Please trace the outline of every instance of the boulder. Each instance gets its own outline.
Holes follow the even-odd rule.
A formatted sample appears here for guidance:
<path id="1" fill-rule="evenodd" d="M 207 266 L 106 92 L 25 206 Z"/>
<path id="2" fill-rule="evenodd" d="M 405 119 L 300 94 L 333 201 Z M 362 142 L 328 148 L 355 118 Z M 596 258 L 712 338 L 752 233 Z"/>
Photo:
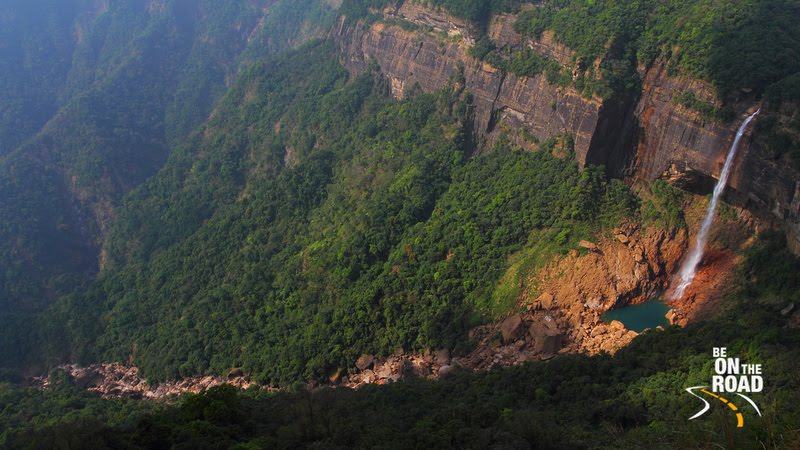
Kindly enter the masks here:
<path id="1" fill-rule="evenodd" d="M 446 376 L 451 373 L 455 370 L 455 367 L 451 365 L 447 365 L 439 368 L 438 375 L 440 377 Z"/>
<path id="2" fill-rule="evenodd" d="M 621 234 L 616 234 L 615 237 L 620 243 L 624 244 L 628 244 L 630 241 L 630 239 L 625 234 L 619 233 Z"/>
<path id="3" fill-rule="evenodd" d="M 330 383 L 334 384 L 338 384 L 340 382 L 344 375 L 344 370 L 340 368 L 339 367 L 329 378 Z"/>
<path id="4" fill-rule="evenodd" d="M 105 380 L 102 374 L 97 371 L 91 369 L 87 369 L 73 374 L 73 379 L 74 385 L 80 389 L 85 389 L 99 386 L 103 384 Z"/>
<path id="5" fill-rule="evenodd" d="M 363 383 L 369 384 L 374 382 L 376 377 L 375 376 L 374 372 L 371 370 L 367 369 L 361 373 L 361 379 Z"/>
<path id="6" fill-rule="evenodd" d="M 400 379 L 404 379 L 413 377 L 417 375 L 418 366 L 417 366 L 410 361 L 404 360 L 401 364 L 398 371 L 396 372 L 400 374 Z"/>
<path id="7" fill-rule="evenodd" d="M 376 369 L 375 374 L 378 378 L 383 379 L 388 378 L 391 374 L 392 376 L 392 369 L 389 364 L 384 364 Z"/>
<path id="8" fill-rule="evenodd" d="M 551 293 L 545 292 L 540 295 L 536 300 L 536 302 L 542 309 L 549 310 L 553 308 L 555 298 Z"/>
<path id="9" fill-rule="evenodd" d="M 597 251 L 599 250 L 597 245 L 589 241 L 583 240 L 581 240 L 578 245 L 582 248 L 584 248 L 590 251 Z"/>
<path id="10" fill-rule="evenodd" d="M 636 247 L 633 252 L 633 256 L 636 263 L 641 264 L 645 263 L 647 261 L 646 260 L 644 252 L 641 247 Z"/>
<path id="11" fill-rule="evenodd" d="M 791 303 L 784 308 L 781 311 L 782 316 L 788 316 L 793 312 L 795 308 L 795 304 L 793 303 Z"/>
<path id="12" fill-rule="evenodd" d="M 362 354 L 357 360 L 355 364 L 359 371 L 363 371 L 372 368 L 374 365 L 374 356 L 367 354 Z"/>
<path id="13" fill-rule="evenodd" d="M 546 354 L 555 354 L 561 349 L 564 335 L 557 327 L 552 319 L 550 322 L 544 321 L 537 321 L 532 324 L 529 331 L 533 339 L 533 351 L 537 353 Z"/>
<path id="14" fill-rule="evenodd" d="M 569 325 L 572 329 L 579 329 L 583 324 L 584 319 L 581 313 L 582 305 L 576 303 L 576 307 L 573 308 L 570 315 L 567 316 L 567 318 Z"/>
<path id="15" fill-rule="evenodd" d="M 505 319 L 500 325 L 500 330 L 504 345 L 518 339 L 524 334 L 524 328 L 522 318 L 518 313 Z"/>
<path id="16" fill-rule="evenodd" d="M 450 364 L 450 353 L 448 349 L 442 349 L 435 352 L 434 356 L 434 360 L 437 365 L 444 366 Z"/>
<path id="17" fill-rule="evenodd" d="M 431 375 L 431 371 L 429 367 L 430 366 L 424 365 L 414 366 L 414 374 L 416 377 L 425 378 L 429 377 Z"/>
<path id="18" fill-rule="evenodd" d="M 543 338 L 538 341 L 536 350 L 546 354 L 554 354 L 558 353 L 562 346 L 563 342 L 563 334 L 559 332 L 555 331 L 550 331 Z"/>
<path id="19" fill-rule="evenodd" d="M 605 334 L 609 330 L 604 326 L 596 326 L 591 332 L 590 336 L 594 338 L 595 337 Z"/>
<path id="20" fill-rule="evenodd" d="M 617 320 L 612 320 L 610 324 L 610 327 L 613 329 L 617 330 L 621 330 L 625 328 L 624 324 L 621 322 Z"/>

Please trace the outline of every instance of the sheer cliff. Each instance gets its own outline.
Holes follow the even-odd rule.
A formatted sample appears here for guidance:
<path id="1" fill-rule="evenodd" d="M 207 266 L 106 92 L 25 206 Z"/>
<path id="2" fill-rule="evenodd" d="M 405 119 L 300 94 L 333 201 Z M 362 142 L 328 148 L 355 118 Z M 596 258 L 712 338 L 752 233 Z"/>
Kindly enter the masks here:
<path id="1" fill-rule="evenodd" d="M 784 124 L 797 119 L 797 105 L 773 110 L 747 89 L 739 92 L 726 110 L 727 115 L 724 119 L 700 113 L 695 105 L 686 105 L 685 95 L 715 110 L 720 106 L 711 83 L 687 76 L 679 75 L 668 69 L 669 61 L 662 57 L 638 69 L 640 88 L 603 98 L 579 92 L 574 86 L 553 84 L 544 73 L 534 76 L 520 76 L 474 57 L 470 51 L 480 36 L 467 22 L 439 9 L 429 9 L 413 2 L 403 2 L 399 7 L 391 6 L 373 15 L 371 21 L 355 23 L 343 18 L 332 32 L 345 66 L 353 73 L 361 73 L 376 66 L 390 82 L 394 96 L 401 98 L 415 89 L 429 92 L 452 83 L 461 83 L 472 96 L 472 112 L 475 142 L 479 150 L 502 134 L 526 137 L 528 141 L 539 142 L 556 135 L 571 135 L 579 164 L 604 165 L 611 175 L 624 178 L 631 184 L 647 184 L 660 177 L 696 193 L 710 193 L 740 119 L 761 106 L 763 115 Z M 746 138 L 726 196 L 727 201 L 751 210 L 767 221 L 784 229 L 794 250 L 800 250 L 800 176 L 797 164 L 785 155 L 777 155 L 767 149 L 766 139 L 756 139 L 751 132 Z M 575 78 L 587 65 L 548 31 L 537 38 L 521 35 L 515 29 L 516 14 L 497 14 L 489 23 L 485 34 L 496 47 L 505 49 L 526 48 L 555 61 Z M 593 65 L 600 66 L 601 57 Z"/>
<path id="2" fill-rule="evenodd" d="M 557 135 L 570 135 L 574 140 L 578 160 L 582 165 L 587 162 L 610 165 L 617 170 L 626 163 L 625 156 L 616 154 L 621 149 L 615 145 L 629 138 L 631 132 L 625 111 L 620 111 L 616 101 L 604 101 L 598 97 L 584 98 L 572 87 L 560 88 L 550 85 L 544 74 L 533 77 L 524 77 L 503 71 L 469 55 L 468 49 L 474 42 L 464 22 L 447 14 L 425 9 L 411 3 L 404 3 L 399 9 L 391 8 L 385 12 L 387 18 L 404 20 L 419 26 L 416 30 L 391 21 L 351 26 L 343 19 L 334 33 L 346 66 L 353 72 L 363 72 L 372 64 L 377 64 L 382 72 L 391 82 L 393 94 L 400 99 L 417 86 L 427 92 L 441 88 L 452 82 L 463 84 L 473 97 L 472 109 L 475 136 L 480 141 L 492 140 L 503 129 L 526 129 L 536 141 Z M 513 30 L 514 15 L 503 14 L 495 17 L 488 33 L 501 41 L 522 41 Z M 546 39 L 531 44 L 538 51 L 557 57 L 560 64 L 569 65 L 571 56 L 569 49 Z"/>

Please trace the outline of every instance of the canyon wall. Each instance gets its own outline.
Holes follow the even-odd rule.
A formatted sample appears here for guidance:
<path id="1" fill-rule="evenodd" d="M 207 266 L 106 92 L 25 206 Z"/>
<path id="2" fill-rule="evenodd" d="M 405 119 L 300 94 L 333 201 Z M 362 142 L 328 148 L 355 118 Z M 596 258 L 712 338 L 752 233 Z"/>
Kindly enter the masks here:
<path id="1" fill-rule="evenodd" d="M 581 166 L 587 164 L 604 165 L 611 175 L 625 178 L 631 184 L 648 183 L 660 177 L 702 195 L 711 191 L 741 120 L 759 106 L 746 92 L 735 106 L 737 116 L 729 123 L 705 119 L 698 113 L 677 103 L 674 97 L 691 89 L 700 100 L 715 103 L 714 90 L 708 82 L 668 74 L 666 61 L 658 60 L 649 69 L 641 68 L 642 90 L 639 97 L 586 98 L 571 87 L 559 87 L 548 83 L 545 76 L 523 77 L 502 71 L 469 55 L 468 50 L 476 42 L 468 24 L 441 11 L 429 9 L 405 1 L 401 7 L 383 10 L 384 22 L 351 24 L 343 18 L 332 32 L 346 67 L 353 73 L 361 73 L 376 65 L 391 83 L 393 95 L 399 99 L 415 88 L 427 92 L 460 82 L 473 95 L 472 110 L 475 137 L 479 147 L 491 142 L 501 130 L 524 130 L 537 142 L 562 133 L 574 137 L 576 157 Z M 786 231 L 792 248 L 800 254 L 800 173 L 787 157 L 776 160 L 752 137 L 752 128 L 744 139 L 726 196 L 728 202 L 747 208 Z M 554 40 L 552 33 L 546 31 L 540 39 L 525 38 L 513 30 L 515 15 L 501 14 L 493 17 L 487 33 L 497 46 L 526 47 L 556 60 L 574 73 L 576 69 L 572 51 Z"/>
<path id="2" fill-rule="evenodd" d="M 675 96 L 691 90 L 703 101 L 715 103 L 713 87 L 707 82 L 680 76 L 669 76 L 665 61 L 659 60 L 644 72 L 642 95 L 636 107 L 639 129 L 634 161 L 626 173 L 633 182 L 662 178 L 698 193 L 707 193 L 712 190 L 737 131 L 743 119 L 761 105 L 742 92 L 743 99 L 736 106 L 737 115 L 728 123 L 704 119 L 699 113 L 676 103 Z M 754 212 L 763 219 L 782 227 L 787 234 L 790 246 L 796 253 L 800 252 L 800 173 L 788 157 L 773 158 L 761 142 L 754 138 L 752 125 L 743 138 L 725 196 L 726 201 Z M 762 110 L 762 114 L 783 115 L 788 112 Z"/>
<path id="3" fill-rule="evenodd" d="M 393 94 L 399 99 L 416 86 L 426 92 L 442 88 L 460 79 L 473 97 L 472 108 L 475 135 L 480 140 L 491 140 L 500 128 L 525 129 L 537 140 L 544 140 L 559 133 L 574 136 L 578 162 L 604 163 L 605 156 L 614 152 L 600 149 L 622 140 L 614 137 L 623 127 L 613 125 L 620 121 L 614 106 L 597 98 L 585 99 L 573 88 L 561 88 L 549 84 L 543 74 L 535 77 L 521 77 L 502 71 L 469 55 L 468 50 L 474 41 L 464 21 L 405 2 L 398 10 L 391 8 L 384 12 L 386 18 L 405 20 L 419 27 L 413 30 L 390 21 L 365 26 L 361 24 L 349 25 L 343 19 L 333 33 L 342 54 L 342 60 L 350 71 L 360 74 L 375 63 L 391 83 Z M 499 15 L 492 23 L 490 33 L 497 39 L 522 40 L 513 30 L 513 16 Z M 543 41 L 537 43 L 536 50 L 555 56 L 564 65 L 569 64 L 571 55 L 564 47 Z"/>

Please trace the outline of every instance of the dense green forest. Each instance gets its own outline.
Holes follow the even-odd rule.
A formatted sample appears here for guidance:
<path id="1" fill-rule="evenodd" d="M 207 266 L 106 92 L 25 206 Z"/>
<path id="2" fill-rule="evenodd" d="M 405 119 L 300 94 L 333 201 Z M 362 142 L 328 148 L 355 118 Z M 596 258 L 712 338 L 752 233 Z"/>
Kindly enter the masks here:
<path id="1" fill-rule="evenodd" d="M 497 284 L 511 255 L 529 255 L 532 265 L 632 215 L 668 228 L 682 225 L 674 211 L 661 212 L 650 199 L 639 209 L 638 200 L 619 180 L 606 180 L 601 168 L 578 169 L 571 156 L 556 158 L 548 151 L 522 153 L 504 140 L 474 158 L 470 130 L 470 97 L 455 79 L 449 89 L 390 102 L 387 85 L 373 74 L 351 79 L 337 59 L 335 46 L 321 40 L 292 53 L 281 52 L 330 27 L 336 14 L 320 3 L 309 1 L 271 3 L 267 16 L 256 3 L 232 3 L 204 15 L 180 2 L 166 2 L 161 11 L 124 1 L 105 11 L 82 11 L 71 3 L 6 6 L 8 17 L 47 21 L 46 39 L 55 40 L 80 24 L 81 38 L 35 64 L 58 67 L 41 71 L 47 92 L 23 98 L 61 108 L 40 133 L 0 159 L 0 244 L 3 326 L 16 332 L 3 334 L 2 364 L 45 367 L 62 360 L 134 359 L 148 377 L 163 379 L 242 367 L 261 382 L 288 382 L 301 378 L 319 378 L 351 365 L 359 353 L 435 347 L 466 348 L 465 330 L 504 314 L 515 303 Z M 716 15 L 746 23 L 763 21 L 762 3 L 717 8 L 700 0 L 682 6 L 646 1 L 549 1 L 532 6 L 515 1 L 427 2 L 471 23 L 480 39 L 471 52 L 521 74 L 546 73 L 553 84 L 574 82 L 555 61 L 526 50 L 496 49 L 485 35 L 492 13 L 521 11 L 515 28 L 534 37 L 549 28 L 582 59 L 602 58 L 607 93 L 625 92 L 637 84 L 635 67 L 663 54 L 678 71 L 714 80 L 723 93 L 748 86 L 778 102 L 792 99 L 791 83 L 794 59 L 788 57 L 798 26 L 778 20 L 768 25 L 787 47 L 766 46 L 758 79 L 725 81 L 711 68 L 720 55 L 702 53 L 683 32 L 706 33 L 699 24 L 707 19 L 714 33 L 756 33 L 750 27 L 725 28 Z M 340 11 L 354 21 L 391 2 L 379 0 L 344 0 Z M 25 56 L 40 36 L 21 33 L 8 48 Z M 686 93 L 679 101 L 722 118 L 724 113 Z M 541 145 L 544 150 L 571 144 L 568 136 L 556 136 Z M 8 72 L 4 79 L 19 83 L 24 74 Z M 653 193 L 670 195 L 668 188 L 656 183 Z M 589 78 L 584 80 L 590 93 L 599 87 Z M 787 151 L 777 136 L 776 152 Z"/>
<path id="2" fill-rule="evenodd" d="M 495 285 L 512 253 L 559 235 L 547 252 L 565 251 L 586 234 L 635 211 L 635 197 L 618 181 L 606 181 L 601 168 L 579 170 L 571 155 L 562 160 L 547 152 L 520 152 L 502 142 L 485 154 L 469 160 L 466 107 L 470 95 L 456 87 L 398 102 L 389 100 L 388 86 L 373 74 L 350 80 L 328 42 L 319 42 L 249 69 L 220 103 L 208 124 L 174 152 L 161 172 L 126 197 L 108 241 L 108 267 L 88 292 L 65 297 L 43 320 L 52 326 L 44 340 L 55 359 L 68 353 L 79 360 L 126 359 L 132 354 L 148 378 L 163 379 L 241 367 L 261 382 L 285 383 L 304 378 L 323 378 L 339 368 L 348 368 L 363 351 L 388 354 L 396 348 L 460 347 L 467 329 L 505 312 L 514 302 L 496 304 Z"/>
<path id="3" fill-rule="evenodd" d="M 35 134 L 55 113 L 59 104 L 59 93 L 67 82 L 70 65 L 75 46 L 71 27 L 79 18 L 81 12 L 78 1 L 51 2 L 48 6 L 41 2 L 20 2 L 4 2 L 0 7 L 0 54 L 0 155 L 4 154 Z"/>
<path id="4" fill-rule="evenodd" d="M 787 251 L 781 237 L 767 234 L 745 252 L 740 284 L 723 314 L 711 321 L 644 334 L 614 356 L 562 356 L 549 361 L 478 373 L 459 372 L 438 381 L 411 380 L 386 386 L 368 386 L 358 390 L 324 388 L 309 393 L 301 385 L 280 393 L 219 387 L 203 394 L 186 396 L 173 405 L 127 400 L 102 400 L 70 387 L 67 379 L 45 392 L 0 383 L 0 430 L 0 446 L 23 447 L 81 446 L 127 448 L 376 448 L 495 448 L 797 448 L 800 442 L 797 426 L 800 421 L 800 381 L 794 374 L 800 350 L 800 331 L 788 327 L 779 311 L 785 299 L 800 295 L 800 261 Z M 707 383 L 713 371 L 712 346 L 726 345 L 731 354 L 762 365 L 766 386 L 763 393 L 753 395 L 764 416 L 759 418 L 751 409 L 745 411 L 745 427 L 737 430 L 733 413 L 717 406 L 706 418 L 686 421 L 702 406 L 682 389 Z"/>
<path id="5" fill-rule="evenodd" d="M 661 56 L 667 63 L 672 74 L 680 73 L 712 82 L 721 101 L 733 101 L 743 88 L 760 96 L 773 85 L 800 73 L 800 26 L 797 18 L 800 14 L 800 4 L 797 0 L 724 2 L 713 0 L 696 0 L 679 2 L 615 0 L 547 0 L 535 2 L 511 0 L 419 0 L 420 4 L 441 9 L 472 24 L 471 32 L 478 41 L 471 54 L 509 72 L 524 76 L 546 73 L 550 84 L 573 85 L 586 96 L 597 95 L 606 99 L 615 94 L 632 94 L 638 89 L 637 65 L 649 66 Z M 556 39 L 575 51 L 574 58 L 586 71 L 573 80 L 570 72 L 553 60 L 520 47 L 496 48 L 486 34 L 492 15 L 500 12 L 519 13 L 514 28 L 523 35 L 538 37 L 546 30 L 554 30 Z M 370 8 L 380 8 L 401 3 L 393 0 L 345 0 L 341 10 L 351 21 L 368 16 Z M 601 62 L 597 70 L 593 63 L 598 58 Z"/>
<path id="6" fill-rule="evenodd" d="M 100 249 L 122 195 L 155 173 L 165 163 L 170 149 L 206 119 L 213 105 L 245 64 L 308 39 L 329 26 L 334 16 L 328 8 L 316 1 L 297 2 L 260 2 L 271 5 L 278 18 L 266 16 L 259 2 L 226 2 L 222 7 L 213 2 L 165 2 L 162 6 L 149 8 L 140 1 L 120 1 L 108 7 L 89 7 L 86 2 L 10 1 L 0 6 L 3 33 L 0 62 L 4 68 L 0 73 L 0 143 L 0 267 L 0 309 L 5 315 L 14 312 L 35 312 L 92 279 L 97 272 Z"/>
<path id="7" fill-rule="evenodd" d="M 538 142 L 535 151 L 523 151 L 500 132 L 482 149 L 473 133 L 474 98 L 457 76 L 435 93 L 411 89 L 402 101 L 391 98 L 392 86 L 375 65 L 359 76 L 347 72 L 330 33 L 341 13 L 349 26 L 380 20 L 374 9 L 400 2 L 387 0 L 344 0 L 338 12 L 325 0 L 141 1 L 15 0 L 0 4 L 0 338 L 0 447 L 261 448 L 409 447 L 668 448 L 762 445 L 791 448 L 800 446 L 797 365 L 800 337 L 779 311 L 800 296 L 799 263 L 778 235 L 763 234 L 744 252 L 739 285 L 714 320 L 645 334 L 614 356 L 563 355 L 548 361 L 482 373 L 458 372 L 440 381 L 410 380 L 390 386 L 309 391 L 299 384 L 350 369 L 363 352 L 383 357 L 397 350 L 449 349 L 458 356 L 474 348 L 469 329 L 507 316 L 517 306 L 519 277 L 626 222 L 671 231 L 686 227 L 684 192 L 660 180 L 633 190 L 598 167 L 578 167 L 572 136 L 556 135 Z M 631 0 L 422 0 L 468 22 L 476 41 L 469 54 L 523 77 L 545 74 L 548 82 L 605 98 L 639 95 L 642 68 L 663 58 L 670 72 L 712 81 L 723 107 L 701 99 L 689 90 L 672 100 L 716 122 L 731 120 L 737 99 L 761 100 L 776 110 L 800 102 L 800 2 L 796 0 L 691 1 Z M 279 394 L 221 388 L 164 403 L 101 399 L 77 390 L 63 373 L 52 390 L 20 388 L 24 375 L 43 372 L 64 362 L 132 361 L 151 382 L 240 369 L 258 383 L 285 387 Z M 724 410 L 701 422 L 685 420 L 698 407 L 682 388 L 706 382 L 712 371 L 710 349 L 722 344 L 749 361 L 764 363 L 768 389 L 757 399 L 765 417 L 747 416 L 748 428 L 736 432 Z M 524 36 L 540 36 L 547 29 L 574 51 L 581 75 L 528 48 L 500 48 L 488 37 L 492 13 L 519 12 L 515 27 Z M 766 112 L 756 125 L 757 137 L 776 160 L 787 153 L 800 162 L 799 117 L 788 127 Z"/>
<path id="8" fill-rule="evenodd" d="M 800 48 L 800 2 L 795 0 L 723 2 L 712 0 L 699 0 L 679 2 L 610 0 L 589 1 L 579 0 L 553 0 L 544 2 L 521 13 L 514 27 L 523 34 L 537 36 L 547 29 L 555 30 L 557 39 L 576 51 L 576 58 L 591 62 L 602 56 L 601 76 L 612 90 L 634 89 L 636 64 L 650 65 L 659 55 L 668 61 L 670 70 L 713 82 L 722 100 L 733 98 L 741 88 L 751 89 L 757 94 L 764 93 L 771 85 L 800 72 L 800 59 L 797 53 Z"/>

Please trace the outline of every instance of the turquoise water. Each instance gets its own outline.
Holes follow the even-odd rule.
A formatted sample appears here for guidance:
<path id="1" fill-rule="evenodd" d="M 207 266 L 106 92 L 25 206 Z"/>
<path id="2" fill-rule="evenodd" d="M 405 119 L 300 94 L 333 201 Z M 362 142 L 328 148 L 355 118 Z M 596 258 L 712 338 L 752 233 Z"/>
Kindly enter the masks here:
<path id="1" fill-rule="evenodd" d="M 669 324 L 665 316 L 669 308 L 663 300 L 657 298 L 640 304 L 611 310 L 602 315 L 602 319 L 608 323 L 614 320 L 618 320 L 624 324 L 626 328 L 638 332 L 640 332 L 647 328 L 654 328 L 660 325 L 665 327 Z"/>

